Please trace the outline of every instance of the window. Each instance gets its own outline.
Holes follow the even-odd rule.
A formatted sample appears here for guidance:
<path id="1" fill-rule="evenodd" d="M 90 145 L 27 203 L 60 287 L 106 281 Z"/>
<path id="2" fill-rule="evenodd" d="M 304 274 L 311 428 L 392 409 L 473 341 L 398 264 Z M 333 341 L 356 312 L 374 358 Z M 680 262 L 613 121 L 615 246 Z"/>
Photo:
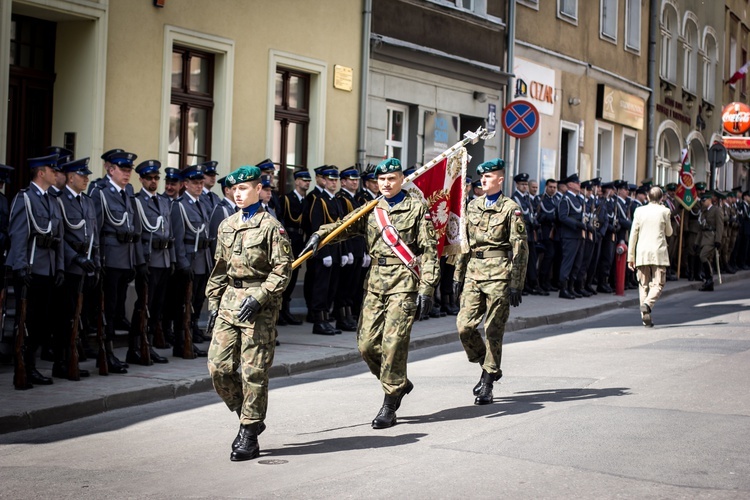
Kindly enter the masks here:
<path id="1" fill-rule="evenodd" d="M 616 42 L 617 38 L 617 18 L 618 0 L 601 0 L 600 5 L 600 33 L 603 38 Z"/>
<path id="2" fill-rule="evenodd" d="M 661 27 L 660 25 L 662 39 L 661 50 L 661 54 L 660 76 L 664 79 L 674 83 L 676 80 L 677 48 L 678 30 L 677 11 L 670 5 L 665 2 L 662 14 Z"/>
<path id="3" fill-rule="evenodd" d="M 597 122 L 596 127 L 596 135 L 597 139 L 595 153 L 595 159 L 596 163 L 594 167 L 595 172 L 594 177 L 601 177 L 604 179 L 612 179 L 613 173 L 613 127 Z"/>
<path id="4" fill-rule="evenodd" d="M 568 20 L 577 21 L 577 8 L 578 4 L 577 0 L 558 0 L 558 12 L 560 17 Z"/>
<path id="5" fill-rule="evenodd" d="M 697 62 L 698 36 L 697 25 L 689 19 L 685 24 L 684 35 L 684 66 L 683 85 L 685 89 L 694 94 L 696 93 L 697 87 L 697 76 L 698 66 Z"/>
<path id="6" fill-rule="evenodd" d="M 626 0 L 625 48 L 640 52 L 641 36 L 641 0 Z"/>
<path id="7" fill-rule="evenodd" d="M 211 129 L 213 109 L 213 74 L 214 58 L 213 54 L 186 48 L 175 47 L 172 54 L 170 114 L 168 160 L 169 167 L 181 168 L 211 159 Z"/>
<path id="8" fill-rule="evenodd" d="M 407 163 L 408 127 L 408 107 L 393 103 L 389 103 L 387 107 L 387 118 L 385 148 L 385 158 L 397 158 L 403 163 Z"/>
<path id="9" fill-rule="evenodd" d="M 276 74 L 275 110 L 274 127 L 274 146 L 272 160 L 277 167 L 278 186 L 284 186 L 288 190 L 293 188 L 293 173 L 295 169 L 305 169 L 307 165 L 308 135 L 310 119 L 310 76 L 302 72 L 278 68 Z"/>
<path id="10" fill-rule="evenodd" d="M 716 40 L 711 34 L 706 34 L 704 42 L 705 53 L 703 61 L 703 99 L 710 103 L 714 103 L 715 86 L 718 60 L 718 50 Z"/>
<path id="11" fill-rule="evenodd" d="M 745 98 L 746 97 L 747 89 L 747 80 L 746 78 L 742 78 L 739 82 L 740 86 L 740 91 L 741 97 Z M 747 61 L 747 50 L 743 48 L 741 51 L 741 60 L 743 61 Z"/>
<path id="12" fill-rule="evenodd" d="M 474 11 L 474 0 L 456 0 L 456 6 L 460 9 L 470 11 Z"/>
<path id="13" fill-rule="evenodd" d="M 733 75 L 734 75 L 737 70 L 737 44 L 736 39 L 732 36 L 730 37 L 729 54 L 729 72 L 727 76 L 727 79 Z M 734 88 L 736 84 L 730 84 L 730 87 Z"/>
<path id="14" fill-rule="evenodd" d="M 56 27 L 56 23 L 45 21 L 39 19 L 13 14 L 11 18 L 10 31 L 10 65 L 43 72 L 54 72 L 54 66 Z"/>
<path id="15" fill-rule="evenodd" d="M 622 145 L 622 169 L 619 178 L 629 180 L 636 182 L 637 170 L 637 134 L 634 132 L 623 128 Z"/>
<path id="16" fill-rule="evenodd" d="M 539 0 L 517 0 L 518 4 L 524 5 L 531 8 L 535 10 L 539 10 Z"/>

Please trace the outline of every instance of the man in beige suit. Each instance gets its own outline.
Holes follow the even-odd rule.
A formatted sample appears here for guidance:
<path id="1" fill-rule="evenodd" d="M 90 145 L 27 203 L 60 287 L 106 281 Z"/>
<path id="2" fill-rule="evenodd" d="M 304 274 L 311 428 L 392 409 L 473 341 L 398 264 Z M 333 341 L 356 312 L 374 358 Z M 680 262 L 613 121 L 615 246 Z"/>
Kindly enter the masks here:
<path id="1" fill-rule="evenodd" d="M 639 284 L 640 308 L 643 324 L 647 327 L 652 327 L 651 312 L 656 301 L 661 294 L 666 280 L 666 270 L 670 263 L 668 253 L 667 238 L 672 235 L 672 228 L 670 220 L 670 210 L 661 204 L 663 193 L 659 187 L 652 187 L 647 194 L 649 203 L 636 209 L 634 215 L 630 233 L 627 262 L 630 269 L 636 271 Z"/>

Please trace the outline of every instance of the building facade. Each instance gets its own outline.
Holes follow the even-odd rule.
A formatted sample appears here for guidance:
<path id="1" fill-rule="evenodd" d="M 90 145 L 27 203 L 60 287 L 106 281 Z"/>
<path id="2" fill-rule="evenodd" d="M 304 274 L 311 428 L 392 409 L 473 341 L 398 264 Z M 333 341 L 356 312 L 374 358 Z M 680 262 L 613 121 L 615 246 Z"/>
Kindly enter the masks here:
<path id="1" fill-rule="evenodd" d="M 718 67 L 726 82 L 741 68 L 750 61 L 750 18 L 748 14 L 748 2 L 743 0 L 727 0 L 723 18 L 724 32 L 724 45 L 723 49 L 725 56 L 718 62 Z M 721 189 L 730 189 L 737 186 L 741 186 L 743 190 L 750 189 L 750 182 L 748 178 L 748 163 L 734 161 L 728 157 L 725 166 L 717 169 L 715 177 L 716 185 Z M 747 76 L 732 84 L 725 84 L 721 86 L 721 92 L 716 92 L 722 98 L 722 102 L 717 111 L 719 115 L 723 106 L 738 101 L 748 104 L 748 85 Z M 721 128 L 720 120 L 717 127 Z"/>

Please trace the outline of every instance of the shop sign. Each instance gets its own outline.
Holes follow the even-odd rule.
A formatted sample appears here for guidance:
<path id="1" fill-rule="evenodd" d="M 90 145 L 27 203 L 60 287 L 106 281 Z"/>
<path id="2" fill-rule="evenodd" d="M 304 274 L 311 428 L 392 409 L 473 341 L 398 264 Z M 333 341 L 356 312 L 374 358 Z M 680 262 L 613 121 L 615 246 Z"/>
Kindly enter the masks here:
<path id="1" fill-rule="evenodd" d="M 542 66 L 520 58 L 514 58 L 514 72 L 516 81 L 515 86 L 515 98 L 531 102 L 541 114 L 550 115 L 554 115 L 555 103 L 555 70 Z"/>
<path id="2" fill-rule="evenodd" d="M 738 102 L 732 102 L 724 107 L 722 111 L 722 120 L 724 131 L 731 134 L 740 135 L 750 130 L 750 107 L 746 104 Z"/>
<path id="3" fill-rule="evenodd" d="M 623 125 L 640 130 L 642 130 L 644 125 L 645 111 L 645 101 L 637 96 L 618 90 L 603 84 L 599 84 L 597 98 L 597 117 L 605 120 Z"/>
<path id="4" fill-rule="evenodd" d="M 722 136 L 722 144 L 726 150 L 728 155 L 734 160 L 740 162 L 746 162 L 750 161 L 750 137 L 734 137 Z"/>

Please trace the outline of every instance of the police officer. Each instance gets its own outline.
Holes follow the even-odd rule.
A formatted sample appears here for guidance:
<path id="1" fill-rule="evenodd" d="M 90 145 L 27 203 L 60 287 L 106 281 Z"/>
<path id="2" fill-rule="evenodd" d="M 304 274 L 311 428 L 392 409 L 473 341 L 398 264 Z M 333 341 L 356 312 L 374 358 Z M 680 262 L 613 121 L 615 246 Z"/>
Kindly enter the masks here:
<path id="1" fill-rule="evenodd" d="M 50 195 L 56 198 L 62 193 L 66 183 L 66 176 L 62 169 L 62 165 L 63 165 L 69 162 L 73 159 L 73 152 L 69 149 L 57 146 L 50 146 L 44 149 L 43 155 L 47 155 L 58 154 L 57 168 L 55 171 L 55 182 L 50 187 L 48 191 Z"/>
<path id="2" fill-rule="evenodd" d="M 610 275 L 613 265 L 617 242 L 616 240 L 619 227 L 616 216 L 615 187 L 615 181 L 603 183 L 601 187 L 602 193 L 600 200 L 602 218 L 606 218 L 606 226 L 601 243 L 600 255 L 597 274 L 597 286 L 596 291 L 599 293 L 610 294 L 614 292 L 610 285 Z"/>
<path id="3" fill-rule="evenodd" d="M 544 250 L 539 269 L 539 273 L 540 288 L 546 292 L 557 291 L 557 288 L 552 285 L 551 280 L 552 267 L 555 256 L 555 246 L 554 241 L 558 231 L 556 230 L 557 220 L 557 204 L 560 200 L 556 197 L 557 189 L 557 181 L 551 178 L 546 180 L 545 185 L 545 192 L 540 198 L 539 207 L 540 241 Z"/>
<path id="4" fill-rule="evenodd" d="M 302 227 L 304 201 L 311 181 L 311 176 L 307 170 L 301 170 L 294 173 L 294 188 L 284 195 L 281 204 L 281 210 L 279 218 L 283 225 L 291 242 L 292 251 L 295 258 L 299 257 L 301 251 L 304 246 L 305 238 Z M 295 268 L 292 272 L 289 283 L 283 293 L 282 305 L 278 321 L 278 325 L 302 325 L 301 321 L 291 314 L 290 305 L 293 293 L 296 286 L 299 268 Z"/>
<path id="5" fill-rule="evenodd" d="M 701 233 L 699 243 L 699 254 L 701 263 L 703 270 L 704 282 L 699 289 L 701 291 L 713 291 L 714 289 L 712 264 L 715 260 L 716 253 L 721 247 L 721 241 L 723 236 L 724 228 L 721 210 L 719 206 L 714 205 L 713 200 L 715 194 L 711 192 L 704 192 L 701 196 L 701 211 L 699 215 L 699 224 L 701 229 Z"/>
<path id="6" fill-rule="evenodd" d="M 358 326 L 358 348 L 370 370 L 379 380 L 385 393 L 383 405 L 371 425 L 376 429 L 391 427 L 396 424 L 396 413 L 403 397 L 413 389 L 413 383 L 407 379 L 407 362 L 410 333 L 414 318 L 428 313 L 432 308 L 432 297 L 440 278 L 435 233 L 428 208 L 425 204 L 402 189 L 404 178 L 402 166 L 398 159 L 390 158 L 378 164 L 374 172 L 383 197 L 373 211 L 359 218 L 337 238 L 341 240 L 364 235 L 372 263 L 366 282 L 367 289 Z M 339 221 L 324 226 L 310 237 L 303 252 L 310 250 L 316 254 L 319 242 L 344 223 Z M 421 260 L 416 268 L 417 257 Z"/>
<path id="7" fill-rule="evenodd" d="M 275 218 L 277 218 L 276 210 L 271 206 L 272 197 L 273 193 L 272 184 L 270 179 L 266 177 L 262 177 L 261 182 L 262 189 L 260 195 L 261 205 L 265 211 Z"/>
<path id="8" fill-rule="evenodd" d="M 205 298 L 204 293 L 209 274 L 213 266 L 212 258 L 210 254 L 209 221 L 210 212 L 200 201 L 204 178 L 202 165 L 191 165 L 182 170 L 182 176 L 185 182 L 185 192 L 173 202 L 171 209 L 171 220 L 175 243 L 176 271 L 180 274 L 183 293 L 183 318 L 190 314 L 190 326 L 193 343 L 203 343 L 204 337 L 197 324 Z M 183 349 L 185 320 L 175 321 L 173 356 L 185 358 Z M 193 353 L 195 357 L 206 357 L 206 352 L 193 345 Z M 192 282 L 192 297 L 184 296 Z"/>
<path id="9" fill-rule="evenodd" d="M 271 189 L 271 194 L 270 199 L 266 204 L 276 212 L 280 209 L 281 204 L 276 187 L 276 168 L 271 159 L 267 158 L 256 164 L 261 172 L 261 178 L 267 180 Z"/>
<path id="10" fill-rule="evenodd" d="M 36 350 L 55 328 L 55 318 L 48 313 L 48 306 L 54 299 L 55 289 L 62 285 L 64 278 L 64 256 L 61 244 L 64 232 L 58 204 L 48 195 L 47 190 L 55 181 L 58 155 L 27 159 L 32 181 L 28 187 L 19 191 L 12 203 L 10 212 L 10 249 L 5 264 L 13 270 L 15 297 L 27 299 L 26 323 L 28 332 L 23 359 L 25 364 L 27 384 L 23 387 L 17 380 L 16 389 L 27 389 L 36 385 L 49 385 L 53 383 L 52 379 L 42 375 L 36 368 Z M 25 335 L 23 331 L 16 335 Z"/>
<path id="11" fill-rule="evenodd" d="M 157 193 L 161 163 L 156 160 L 147 160 L 139 164 L 136 168 L 142 187 L 140 191 L 133 199 L 141 225 L 141 238 L 140 242 L 144 259 L 148 272 L 137 276 L 135 285 L 137 297 L 132 316 L 129 343 L 126 362 L 147 365 L 154 363 L 167 363 L 168 359 L 160 355 L 150 346 L 149 350 L 150 356 L 146 359 L 142 358 L 139 344 L 142 340 L 140 329 L 141 325 L 139 319 L 143 313 L 147 314 L 146 334 L 151 346 L 154 346 L 154 337 L 159 319 L 159 313 L 163 307 L 170 275 L 174 273 L 176 259 L 174 244 L 174 237 L 171 224 L 171 203 Z M 144 295 L 144 287 L 148 293 Z"/>
<path id="12" fill-rule="evenodd" d="M 365 205 L 380 196 L 379 188 L 374 172 L 376 165 L 368 163 L 361 177 L 363 185 L 358 194 L 357 199 L 360 205 Z M 354 300 L 352 306 L 352 316 L 358 318 L 361 312 L 361 305 L 364 298 L 366 277 L 367 277 L 372 260 L 369 254 L 366 251 L 363 256 L 362 267 L 362 271 L 360 274 L 360 278 L 353 292 L 354 296 Z"/>
<path id="13" fill-rule="evenodd" d="M 65 163 L 60 166 L 66 177 L 66 185 L 56 199 L 64 226 L 64 238 L 61 246 L 64 256 L 65 277 L 60 300 L 52 303 L 52 307 L 56 307 L 64 321 L 60 321 L 54 332 L 54 345 L 55 359 L 52 372 L 53 377 L 66 378 L 76 381 L 89 376 L 89 371 L 78 368 L 79 377 L 69 377 L 69 364 L 71 353 L 70 339 L 78 297 L 86 283 L 87 276 L 91 276 L 95 286 L 101 266 L 99 255 L 99 238 L 95 207 L 92 199 L 85 193 L 91 172 L 88 168 L 89 157 Z M 83 336 L 83 331 L 79 329 L 79 336 Z"/>
<path id="14" fill-rule="evenodd" d="M 517 306 L 521 303 L 528 255 L 526 222 L 521 208 L 511 199 L 503 196 L 501 191 L 504 179 L 504 161 L 498 158 L 481 164 L 477 168 L 477 173 L 481 178 L 484 195 L 470 202 L 467 208 L 467 234 L 470 252 L 459 256 L 454 279 L 455 293 L 461 297 L 460 311 L 457 317 L 457 327 L 462 344 L 470 362 L 481 364 L 482 371 L 479 383 L 474 388 L 475 404 L 481 405 L 493 403 L 493 384 L 502 377 L 501 363 L 504 332 L 509 313 L 510 305 Z M 484 318 L 485 341 L 477 329 Z"/>
<path id="15" fill-rule="evenodd" d="M 346 258 L 346 263 L 340 273 L 334 305 L 334 312 L 337 320 L 335 328 L 345 331 L 355 332 L 357 328 L 357 320 L 353 315 L 353 307 L 355 298 L 354 291 L 361 282 L 362 266 L 366 246 L 364 237 L 353 237 L 342 244 L 342 259 Z M 342 217 L 359 208 L 361 203 L 355 198 L 359 187 L 360 175 L 356 166 L 350 166 L 340 172 L 341 189 L 336 193 L 336 199 L 339 205 L 339 210 Z"/>
<path id="16" fill-rule="evenodd" d="M 275 326 L 283 292 L 290 278 L 292 258 L 291 246 L 281 223 L 266 213 L 259 205 L 260 171 L 257 167 L 243 166 L 227 176 L 229 182 L 236 185 L 236 201 L 242 211 L 222 221 L 219 227 L 215 267 L 212 272 L 206 290 L 209 306 L 209 322 L 214 324 L 208 362 L 209 370 L 215 389 L 231 411 L 236 411 L 240 419 L 239 433 L 232 444 L 231 461 L 241 461 L 256 458 L 260 451 L 257 437 L 264 431 L 268 397 L 268 370 L 272 367 L 277 332 Z"/>
<path id="17" fill-rule="evenodd" d="M 621 242 L 626 244 L 629 240 L 629 233 L 632 222 L 632 198 L 628 197 L 631 185 L 625 180 L 622 180 L 614 186 L 617 190 L 617 196 L 615 199 L 615 216 L 617 219 L 619 228 L 616 235 L 617 245 Z M 626 268 L 625 289 L 633 289 L 632 278 L 632 271 Z"/>
<path id="18" fill-rule="evenodd" d="M 179 169 L 171 167 L 167 167 L 165 170 L 165 187 L 164 192 L 160 195 L 172 201 L 179 197 L 182 185 L 182 178 Z"/>
<path id="19" fill-rule="evenodd" d="M 208 208 L 209 217 L 215 207 L 219 203 L 221 199 L 217 194 L 212 191 L 217 182 L 217 161 L 207 161 L 200 164 L 203 168 L 204 178 L 204 185 L 200 197 L 201 202 Z"/>
<path id="20" fill-rule="evenodd" d="M 525 173 L 519 173 L 514 177 L 514 181 L 516 188 L 512 196 L 513 201 L 520 207 L 526 227 L 526 232 L 528 247 L 528 268 L 526 273 L 524 294 L 539 295 L 543 292 L 538 286 L 537 273 L 537 256 L 536 245 L 537 241 L 536 234 L 536 227 L 537 223 L 536 216 L 528 191 L 528 187 L 529 175 Z"/>
<path id="21" fill-rule="evenodd" d="M 128 193 L 127 188 L 136 155 L 128 152 L 110 154 L 108 161 L 107 183 L 95 187 L 90 194 L 95 206 L 101 246 L 101 254 L 103 273 L 102 290 L 104 294 L 104 308 L 106 339 L 107 362 L 110 373 L 127 373 L 128 364 L 122 362 L 115 356 L 113 348 L 116 327 L 130 331 L 130 321 L 115 320 L 119 311 L 124 311 L 128 285 L 135 278 L 135 274 L 144 275 L 148 272 L 144 259 L 141 246 L 137 243 L 141 235 L 141 225 L 133 199 Z"/>
<path id="22" fill-rule="evenodd" d="M 10 243 L 8 231 L 9 229 L 10 207 L 8 199 L 4 193 L 0 191 L 0 267 L 4 269 L 5 260 Z M 0 190 L 3 190 L 10 181 L 10 174 L 15 168 L 0 163 Z M 1 285 L 4 290 L 5 287 L 5 273 L 2 273 L 2 281 Z"/>
<path id="23" fill-rule="evenodd" d="M 575 293 L 573 281 L 579 272 L 583 253 L 581 249 L 585 235 L 586 229 L 583 219 L 583 212 L 584 206 L 582 201 L 578 196 L 580 189 L 580 183 L 578 175 L 574 173 L 561 182 L 566 185 L 567 189 L 558 207 L 562 253 L 562 259 L 559 279 L 560 287 L 559 298 L 574 299 L 581 296 Z"/>
<path id="24" fill-rule="evenodd" d="M 88 194 L 90 195 L 94 188 L 106 188 L 109 181 L 109 177 L 107 173 L 112 165 L 109 160 L 112 155 L 126 152 L 122 149 L 118 148 L 114 148 L 103 153 L 100 158 L 102 159 L 103 163 L 103 171 L 105 172 L 105 176 L 100 178 L 95 179 L 94 181 L 89 183 L 88 190 Z"/>
<path id="25" fill-rule="evenodd" d="M 209 225 L 209 232 L 211 255 L 215 255 L 217 244 L 218 227 L 222 221 L 239 210 L 234 200 L 234 196 L 235 186 L 227 183 L 227 176 L 221 178 L 217 181 L 221 187 L 224 196 L 215 206 L 211 214 Z"/>

